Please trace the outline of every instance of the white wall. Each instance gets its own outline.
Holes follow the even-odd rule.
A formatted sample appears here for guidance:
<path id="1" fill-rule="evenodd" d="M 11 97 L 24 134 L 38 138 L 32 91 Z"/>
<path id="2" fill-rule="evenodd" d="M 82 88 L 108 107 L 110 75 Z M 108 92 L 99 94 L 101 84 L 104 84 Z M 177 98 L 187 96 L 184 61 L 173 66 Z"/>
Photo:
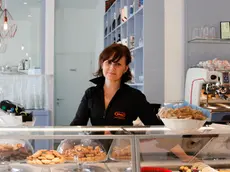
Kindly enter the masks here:
<path id="1" fill-rule="evenodd" d="M 32 7 L 28 6 L 26 7 L 21 4 L 17 8 L 15 4 L 14 3 L 10 1 L 11 2 L 7 5 L 9 8 L 9 10 L 14 19 L 16 24 L 17 24 L 17 30 L 16 34 L 14 38 L 8 40 L 7 49 L 5 53 L 0 53 L 0 66 L 8 64 L 9 65 L 18 65 L 21 59 L 27 58 L 30 57 L 32 58 L 32 66 L 40 67 L 41 51 L 41 46 L 40 42 L 41 34 L 40 30 L 41 20 L 41 8 L 38 3 L 37 7 Z M 21 47 L 23 44 L 25 48 L 22 52 Z M 29 18 L 28 15 L 32 15 Z M 28 56 L 26 56 L 26 53 L 28 53 Z"/>
<path id="2" fill-rule="evenodd" d="M 164 7 L 165 13 L 165 82 L 164 86 L 165 94 L 165 102 L 172 102 L 184 100 L 184 75 L 185 77 L 184 68 L 184 63 L 185 55 L 184 51 L 185 47 L 184 28 L 185 27 L 184 20 L 184 0 L 165 0 L 165 9 Z"/>
<path id="3" fill-rule="evenodd" d="M 104 27 L 104 20 L 105 6 L 105 2 L 103 0 L 99 0 L 99 1 L 96 8 L 96 16 L 97 14 L 96 19 L 97 25 L 96 30 L 96 34 L 95 51 L 95 57 L 93 62 L 94 66 L 92 69 L 93 69 L 93 73 L 94 71 L 95 73 L 98 68 L 98 62 L 99 56 L 101 52 L 104 48 L 104 31 L 103 33 Z"/>
<path id="4" fill-rule="evenodd" d="M 103 25 L 104 3 L 96 4 L 98 3 L 92 4 L 90 0 L 80 1 L 68 0 L 64 5 L 62 0 L 56 0 L 55 19 L 55 51 L 54 58 L 55 64 L 55 104 L 58 97 L 64 99 L 55 109 L 55 124 L 60 125 L 68 125 L 72 121 L 85 90 L 90 86 L 90 82 L 88 80 L 92 78 L 92 73 L 95 72 L 95 59 L 98 59 L 98 55 L 103 48 Z M 77 72 L 70 72 L 70 68 L 75 68 Z M 66 79 L 67 75 L 72 77 L 68 80 Z M 63 112 L 67 115 L 63 118 Z M 67 86 L 70 83 L 71 88 Z M 83 65 L 84 69 L 81 69 Z M 61 60 L 65 59 L 65 61 Z"/>
<path id="5" fill-rule="evenodd" d="M 103 50 L 104 46 L 103 32 L 104 24 L 104 19 L 105 1 L 98 1 L 98 3 L 94 3 L 92 4 L 89 0 L 76 2 L 68 0 L 62 9 L 58 9 L 56 18 L 62 19 L 62 22 L 58 22 L 59 24 L 55 26 L 58 34 L 54 36 L 56 40 L 63 40 L 61 41 L 56 41 L 56 48 L 55 53 L 67 53 L 69 54 L 78 52 L 80 53 L 89 52 L 93 54 L 92 63 L 92 67 L 90 72 L 93 73 L 98 69 L 98 63 L 97 63 L 100 52 Z M 58 1 L 58 6 L 62 7 L 62 1 Z M 92 5 L 87 5 L 87 2 Z"/>

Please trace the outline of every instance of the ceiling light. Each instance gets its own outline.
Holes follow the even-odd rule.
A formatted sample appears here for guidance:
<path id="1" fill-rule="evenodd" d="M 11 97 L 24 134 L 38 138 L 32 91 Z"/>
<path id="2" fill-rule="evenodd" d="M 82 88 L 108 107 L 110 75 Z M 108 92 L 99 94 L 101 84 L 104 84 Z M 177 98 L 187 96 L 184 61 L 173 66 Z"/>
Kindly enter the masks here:
<path id="1" fill-rule="evenodd" d="M 27 3 L 28 2 L 24 2 L 25 6 Z"/>
<path id="2" fill-rule="evenodd" d="M 32 17 L 31 13 L 30 15 L 29 13 L 28 17 Z"/>

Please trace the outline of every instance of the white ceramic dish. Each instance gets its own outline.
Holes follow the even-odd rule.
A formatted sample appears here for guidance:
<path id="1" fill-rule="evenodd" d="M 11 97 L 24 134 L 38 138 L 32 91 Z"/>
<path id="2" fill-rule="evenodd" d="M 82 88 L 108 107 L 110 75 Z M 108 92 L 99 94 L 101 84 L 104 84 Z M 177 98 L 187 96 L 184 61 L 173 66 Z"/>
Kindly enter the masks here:
<path id="1" fill-rule="evenodd" d="M 206 120 L 202 120 L 186 119 L 173 119 L 165 118 L 161 118 L 162 121 L 166 127 L 172 130 L 182 130 L 186 131 L 197 130 L 201 128 L 205 124 Z"/>

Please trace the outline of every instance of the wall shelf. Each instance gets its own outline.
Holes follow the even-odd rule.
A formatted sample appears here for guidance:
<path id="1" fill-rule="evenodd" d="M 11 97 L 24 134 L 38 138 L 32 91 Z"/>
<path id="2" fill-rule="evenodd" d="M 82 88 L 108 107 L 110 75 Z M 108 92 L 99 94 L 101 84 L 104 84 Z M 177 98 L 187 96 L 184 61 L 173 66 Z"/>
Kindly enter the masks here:
<path id="1" fill-rule="evenodd" d="M 227 40 L 221 39 L 191 39 L 193 40 L 189 40 L 188 43 L 198 43 L 213 44 L 230 44 L 230 40 L 225 39 Z"/>
<path id="2" fill-rule="evenodd" d="M 139 50 L 143 49 L 143 45 L 136 47 L 132 49 L 129 50 L 132 52 L 138 50 Z"/>
<path id="3" fill-rule="evenodd" d="M 140 4 L 144 1 L 140 0 L 116 0 L 114 3 L 104 15 L 104 29 L 105 33 L 104 40 L 104 47 L 108 46 L 115 42 L 120 42 L 128 47 L 132 53 L 133 59 L 133 63 L 129 66 L 134 76 L 134 83 L 129 85 L 136 87 L 142 87 L 145 85 L 139 80 L 139 76 L 143 76 L 144 68 L 143 45 L 139 46 L 139 42 L 143 40 L 143 27 L 144 19 L 143 14 L 144 8 L 144 4 Z M 124 18 L 125 17 L 128 19 L 124 20 Z M 120 12 L 123 11 L 123 13 Z"/>
<path id="4" fill-rule="evenodd" d="M 132 56 L 132 61 L 129 66 L 133 76 L 133 80 L 127 84 L 134 88 L 138 89 L 144 93 L 149 101 L 155 103 L 160 103 L 164 98 L 163 93 L 158 91 L 158 90 L 162 89 L 162 85 L 164 76 L 163 58 L 164 50 L 158 47 L 164 46 L 163 40 L 164 32 L 163 34 L 164 26 L 163 19 L 160 17 L 164 15 L 163 14 L 164 4 L 162 0 L 152 1 L 154 0 L 116 0 L 109 10 L 105 13 L 104 18 L 104 47 L 108 47 L 110 45 L 115 42 L 124 44 L 129 48 Z M 158 80 L 155 78 L 162 78 Z"/>

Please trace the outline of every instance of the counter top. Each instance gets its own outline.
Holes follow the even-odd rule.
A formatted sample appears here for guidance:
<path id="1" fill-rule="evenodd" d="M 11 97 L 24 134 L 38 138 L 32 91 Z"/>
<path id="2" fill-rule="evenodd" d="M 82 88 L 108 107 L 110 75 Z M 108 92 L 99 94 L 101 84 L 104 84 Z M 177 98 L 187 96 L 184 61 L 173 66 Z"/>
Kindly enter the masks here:
<path id="1" fill-rule="evenodd" d="M 182 165 L 189 166 L 192 164 L 190 163 L 185 163 L 178 160 L 168 161 L 170 160 L 167 160 L 163 161 L 153 161 L 143 162 L 142 161 L 141 166 L 150 166 L 163 167 L 171 169 L 176 169 L 180 166 Z M 116 172 L 120 172 L 129 167 L 131 167 L 131 163 L 127 162 L 110 162 L 106 163 L 96 163 L 91 165 L 96 166 L 103 168 L 107 171 Z M 19 163 L 14 163 L 10 165 L 14 168 L 19 169 L 19 168 L 23 170 L 23 172 L 41 172 L 41 167 L 31 165 L 27 164 Z M 51 171 L 55 169 L 55 171 L 63 171 L 63 168 L 66 169 L 68 168 L 73 169 L 75 168 L 76 164 L 72 163 L 66 163 L 64 164 L 56 165 L 52 167 L 51 166 Z M 214 165 L 229 165 L 229 160 L 209 160 L 203 162 L 211 166 Z"/>

